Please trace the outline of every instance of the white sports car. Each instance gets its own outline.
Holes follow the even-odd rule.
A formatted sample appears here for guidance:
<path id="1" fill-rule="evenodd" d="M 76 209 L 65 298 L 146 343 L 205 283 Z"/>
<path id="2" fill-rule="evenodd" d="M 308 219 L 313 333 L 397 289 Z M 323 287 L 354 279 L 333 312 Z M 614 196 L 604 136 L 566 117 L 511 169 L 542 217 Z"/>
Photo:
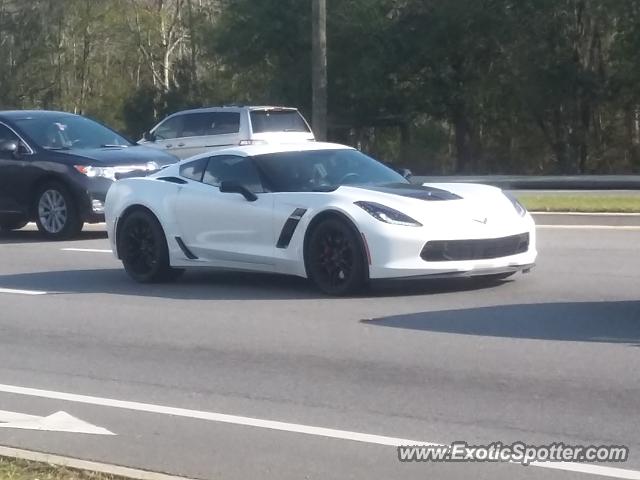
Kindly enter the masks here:
<path id="1" fill-rule="evenodd" d="M 371 279 L 411 278 L 458 276 L 485 276 L 504 278 L 519 271 L 529 272 L 536 258 L 534 222 L 523 206 L 498 188 L 472 184 L 411 184 L 399 174 L 355 149 L 337 144 L 311 142 L 286 145 L 255 145 L 228 149 L 200 155 L 170 166 L 150 176 L 117 181 L 109 190 L 105 207 L 108 232 L 113 251 L 131 277 L 140 282 L 171 280 L 191 266 L 280 273 L 309 278 L 324 292 L 335 296 L 355 292 Z"/>

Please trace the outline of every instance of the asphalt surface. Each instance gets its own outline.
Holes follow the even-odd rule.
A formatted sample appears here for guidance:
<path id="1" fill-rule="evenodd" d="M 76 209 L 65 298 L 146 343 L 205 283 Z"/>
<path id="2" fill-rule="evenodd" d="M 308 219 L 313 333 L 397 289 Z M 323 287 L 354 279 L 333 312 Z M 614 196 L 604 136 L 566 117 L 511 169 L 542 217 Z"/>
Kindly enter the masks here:
<path id="1" fill-rule="evenodd" d="M 22 231 L 0 236 L 0 289 L 48 292 L 38 296 L 0 292 L 0 384 L 312 426 L 438 443 L 463 440 L 472 444 L 504 442 L 628 445 L 631 460 L 613 466 L 640 472 L 640 229 L 543 228 L 539 230 L 539 263 L 532 273 L 489 285 L 466 281 L 379 284 L 365 296 L 341 299 L 323 297 L 303 280 L 266 275 L 192 272 L 175 284 L 148 286 L 133 284 L 110 253 L 62 250 L 67 248 L 100 250 L 109 248 L 104 234 L 96 226 L 76 242 L 42 243 L 35 231 Z M 590 474 L 506 464 L 399 463 L 395 447 L 231 423 L 104 405 L 8 393 L 0 388 L 0 410 L 44 416 L 60 410 L 117 434 L 110 436 L 0 429 L 0 444 L 197 478 L 216 479 L 560 479 L 599 478 Z"/>

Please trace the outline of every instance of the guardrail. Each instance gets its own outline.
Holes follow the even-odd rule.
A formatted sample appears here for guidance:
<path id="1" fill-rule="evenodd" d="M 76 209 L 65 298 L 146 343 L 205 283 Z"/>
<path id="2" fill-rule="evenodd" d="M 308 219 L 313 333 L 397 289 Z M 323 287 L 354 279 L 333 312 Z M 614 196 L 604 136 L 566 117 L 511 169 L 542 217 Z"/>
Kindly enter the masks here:
<path id="1" fill-rule="evenodd" d="M 576 175 L 566 176 L 562 175 L 552 176 L 514 176 L 510 175 L 446 176 L 435 175 L 433 176 L 414 176 L 410 178 L 413 183 L 476 183 L 492 185 L 505 189 L 516 190 L 640 190 L 640 175 Z"/>

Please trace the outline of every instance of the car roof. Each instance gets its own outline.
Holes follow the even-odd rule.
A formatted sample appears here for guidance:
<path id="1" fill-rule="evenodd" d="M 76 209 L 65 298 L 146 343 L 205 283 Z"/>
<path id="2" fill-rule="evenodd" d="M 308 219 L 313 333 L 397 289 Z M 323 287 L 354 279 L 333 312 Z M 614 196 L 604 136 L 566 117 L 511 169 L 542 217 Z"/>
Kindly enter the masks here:
<path id="1" fill-rule="evenodd" d="M 41 110 L 11 110 L 9 111 L 0 111 L 0 118 L 8 120 L 16 120 L 34 118 L 58 117 L 63 116 L 79 116 L 74 114 L 66 112 L 57 111 Z"/>
<path id="2" fill-rule="evenodd" d="M 273 106 L 256 106 L 234 105 L 225 105 L 223 106 L 214 106 L 178 111 L 168 116 L 170 117 L 181 114 L 216 112 L 224 111 L 231 112 L 238 112 L 247 110 L 252 111 L 268 110 L 285 111 L 290 111 L 294 112 L 299 110 L 295 107 Z"/>
<path id="3" fill-rule="evenodd" d="M 356 150 L 352 147 L 334 143 L 310 141 L 305 142 L 287 143 L 280 143 L 253 145 L 232 147 L 212 152 L 208 152 L 197 155 L 184 161 L 187 161 L 219 155 L 253 156 L 280 153 L 306 151 L 333 150 Z"/>

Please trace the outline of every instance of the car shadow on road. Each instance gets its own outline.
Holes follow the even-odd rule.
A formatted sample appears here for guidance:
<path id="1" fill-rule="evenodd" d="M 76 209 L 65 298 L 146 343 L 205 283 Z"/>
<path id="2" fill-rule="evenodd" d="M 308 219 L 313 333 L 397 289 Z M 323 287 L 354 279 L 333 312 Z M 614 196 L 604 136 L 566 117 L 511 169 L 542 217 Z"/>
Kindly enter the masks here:
<path id="1" fill-rule="evenodd" d="M 139 284 L 130 279 L 122 268 L 108 269 L 71 270 L 39 272 L 0 275 L 0 288 L 8 289 L 45 291 L 51 294 L 106 294 L 178 299 L 183 300 L 263 300 L 314 299 L 331 298 L 318 291 L 310 281 L 298 277 L 272 274 L 203 270 L 189 271 L 177 281 L 163 284 Z M 391 283 L 392 284 L 377 284 L 355 297 L 360 299 L 364 297 L 389 297 L 437 294 L 451 292 L 460 292 L 495 286 L 497 282 L 477 282 L 466 279 L 435 280 Z"/>
<path id="2" fill-rule="evenodd" d="M 0 245 L 5 244 L 41 243 L 57 243 L 44 239 L 42 235 L 36 230 L 16 230 L 18 231 L 0 232 Z M 68 241 L 83 241 L 101 239 L 106 239 L 107 235 L 106 231 L 92 230 L 87 230 L 81 232 L 77 237 L 72 240 L 65 240 Z"/>
<path id="3" fill-rule="evenodd" d="M 365 320 L 361 322 L 369 325 L 455 334 L 511 338 L 588 342 L 625 343 L 640 347 L 640 301 L 604 301 L 505 305 L 456 310 L 436 311 L 393 316 Z"/>

